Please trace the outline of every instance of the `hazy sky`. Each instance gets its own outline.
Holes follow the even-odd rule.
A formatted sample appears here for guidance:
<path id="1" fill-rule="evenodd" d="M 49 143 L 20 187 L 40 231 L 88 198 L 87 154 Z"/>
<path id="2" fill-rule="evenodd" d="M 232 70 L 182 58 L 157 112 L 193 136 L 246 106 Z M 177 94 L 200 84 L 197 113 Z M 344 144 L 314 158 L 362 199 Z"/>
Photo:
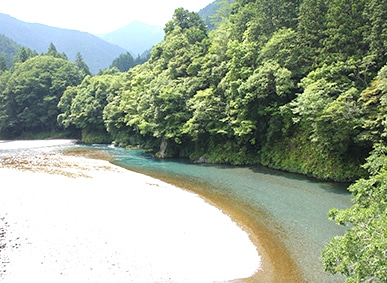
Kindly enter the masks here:
<path id="1" fill-rule="evenodd" d="M 125 26 L 133 21 L 138 20 L 146 23 L 164 26 L 166 22 L 172 18 L 174 10 L 180 6 L 188 10 L 197 12 L 215 0 L 110 0 L 68 0 L 64 1 L 46 0 L 2 0 L 0 6 L 0 13 L 7 14 L 20 20 L 28 22 L 39 23 L 61 28 L 74 29 L 95 34 L 109 32 Z"/>

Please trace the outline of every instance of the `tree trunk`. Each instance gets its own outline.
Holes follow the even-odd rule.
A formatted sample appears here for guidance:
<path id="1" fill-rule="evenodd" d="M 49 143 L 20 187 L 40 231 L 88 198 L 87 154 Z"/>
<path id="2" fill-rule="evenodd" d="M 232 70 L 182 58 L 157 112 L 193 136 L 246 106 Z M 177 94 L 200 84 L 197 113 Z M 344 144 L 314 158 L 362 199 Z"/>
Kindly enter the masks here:
<path id="1" fill-rule="evenodd" d="M 159 155 L 159 157 L 163 159 L 164 158 L 166 157 L 166 151 L 168 143 L 167 142 L 165 138 L 165 136 L 163 136 L 161 140 Z"/>

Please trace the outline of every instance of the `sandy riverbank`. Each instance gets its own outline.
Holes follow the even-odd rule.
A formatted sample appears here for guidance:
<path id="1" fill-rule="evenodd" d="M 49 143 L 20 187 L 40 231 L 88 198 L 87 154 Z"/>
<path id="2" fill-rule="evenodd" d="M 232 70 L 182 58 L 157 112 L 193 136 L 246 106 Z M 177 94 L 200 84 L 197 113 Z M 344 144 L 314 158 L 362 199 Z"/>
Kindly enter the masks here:
<path id="1" fill-rule="evenodd" d="M 22 152 L 15 156 L 1 157 L 0 216 L 5 233 L 2 241 L 7 244 L 0 254 L 3 263 L 0 281 L 5 282 L 208 282 L 226 281 L 250 277 L 260 266 L 260 258 L 248 235 L 218 209 L 210 205 L 198 196 L 152 178 L 117 167 L 106 161 L 48 151 L 41 152 L 37 149 L 36 153 Z"/>

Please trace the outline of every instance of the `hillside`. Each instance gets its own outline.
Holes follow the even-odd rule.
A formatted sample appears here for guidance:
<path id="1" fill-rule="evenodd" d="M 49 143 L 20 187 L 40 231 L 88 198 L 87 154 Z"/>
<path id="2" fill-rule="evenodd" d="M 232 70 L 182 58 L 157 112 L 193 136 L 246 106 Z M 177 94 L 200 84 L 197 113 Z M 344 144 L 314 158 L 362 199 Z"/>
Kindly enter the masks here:
<path id="1" fill-rule="evenodd" d="M 27 23 L 16 19 L 10 16 L 4 14 L 0 14 L 0 34 L 3 34 L 19 44 L 35 50 L 39 53 L 46 52 L 50 44 L 53 43 L 59 52 L 63 52 L 68 56 L 69 60 L 74 61 L 78 51 L 82 54 L 84 60 L 88 65 L 92 73 L 96 73 L 100 70 L 108 68 L 111 64 L 113 60 L 123 53 L 127 52 L 125 49 L 107 42 L 98 37 L 85 32 L 57 28 L 35 23 Z"/>
<path id="2" fill-rule="evenodd" d="M 156 44 L 162 41 L 164 37 L 164 32 L 163 27 L 151 25 L 137 21 L 134 21 L 128 25 L 115 31 L 109 33 L 98 35 L 97 36 L 104 40 L 108 42 L 119 46 L 127 50 L 135 57 L 142 54 L 144 51 L 149 50 Z"/>

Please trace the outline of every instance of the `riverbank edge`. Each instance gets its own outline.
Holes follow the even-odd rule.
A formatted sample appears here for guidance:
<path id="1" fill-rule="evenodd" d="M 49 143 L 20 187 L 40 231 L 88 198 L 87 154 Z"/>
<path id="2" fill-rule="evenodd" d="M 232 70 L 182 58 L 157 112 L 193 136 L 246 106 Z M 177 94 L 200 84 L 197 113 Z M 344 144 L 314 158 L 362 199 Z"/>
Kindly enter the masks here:
<path id="1" fill-rule="evenodd" d="M 274 232 L 273 225 L 277 230 L 281 228 L 272 221 L 265 222 L 271 218 L 263 210 L 259 211 L 241 203 L 235 203 L 235 200 L 228 199 L 213 195 L 209 193 L 205 193 L 194 185 L 189 183 L 185 180 L 181 180 L 164 175 L 147 172 L 143 172 L 126 167 L 114 162 L 114 156 L 95 148 L 95 154 L 86 153 L 81 150 L 77 150 L 78 153 L 89 158 L 102 159 L 122 168 L 152 177 L 170 184 L 182 189 L 196 194 L 211 205 L 219 209 L 228 216 L 235 222 L 248 234 L 250 239 L 256 247 L 258 252 L 261 257 L 261 266 L 251 277 L 238 279 L 236 282 L 254 283 L 259 282 L 272 283 L 285 282 L 307 282 L 303 277 L 300 267 L 297 264 L 292 258 L 290 253 L 283 242 L 279 238 L 279 236 Z M 262 221 L 256 221 L 257 217 L 252 215 L 257 214 L 262 215 Z M 70 150 L 66 153 L 72 154 Z"/>

